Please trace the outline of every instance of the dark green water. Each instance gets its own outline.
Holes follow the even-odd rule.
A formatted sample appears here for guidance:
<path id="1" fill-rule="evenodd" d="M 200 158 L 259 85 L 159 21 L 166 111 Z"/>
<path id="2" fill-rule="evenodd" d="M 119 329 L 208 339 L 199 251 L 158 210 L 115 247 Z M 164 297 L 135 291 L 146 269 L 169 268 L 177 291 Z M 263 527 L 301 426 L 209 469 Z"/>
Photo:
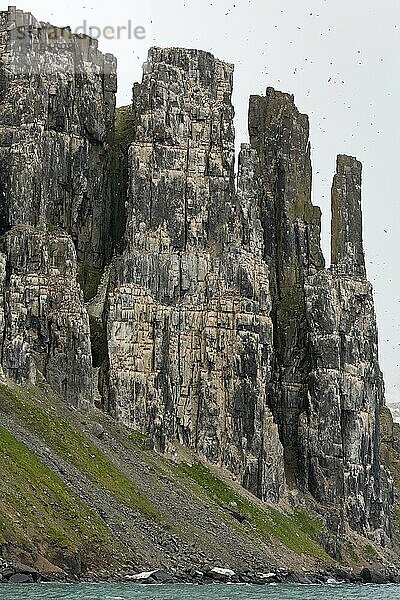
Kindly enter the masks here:
<path id="1" fill-rule="evenodd" d="M 269 600 L 400 600 L 400 586 L 357 586 L 337 585 L 315 586 L 274 586 L 214 585 L 202 586 L 182 585 L 160 586 L 144 586 L 128 584 L 122 585 L 115 584 L 107 585 L 56 585 L 24 586 L 5 585 L 0 586 L 0 600 L 129 600 L 133 599 L 146 600 L 258 600 L 264 599 Z"/>

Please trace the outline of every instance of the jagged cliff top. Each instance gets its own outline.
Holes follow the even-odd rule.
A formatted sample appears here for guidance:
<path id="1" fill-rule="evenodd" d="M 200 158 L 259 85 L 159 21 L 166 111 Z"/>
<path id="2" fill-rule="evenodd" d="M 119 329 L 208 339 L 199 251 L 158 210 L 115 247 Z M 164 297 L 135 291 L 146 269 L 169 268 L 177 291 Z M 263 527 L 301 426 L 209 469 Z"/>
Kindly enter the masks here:
<path id="1" fill-rule="evenodd" d="M 15 45 L 16 52 L 13 63 L 18 72 L 28 72 L 33 67 L 35 54 L 47 50 L 58 54 L 62 57 L 67 52 L 80 52 L 84 60 L 102 67 L 107 75 L 116 68 L 116 57 L 110 53 L 103 53 L 98 49 L 99 41 L 84 33 L 72 34 L 70 27 L 59 27 L 47 22 L 39 21 L 29 12 L 25 12 L 10 5 L 7 10 L 0 11 L 0 28 L 8 33 L 7 45 L 3 50 L 2 62 L 8 62 L 4 52 L 10 56 L 14 55 L 11 51 L 11 44 Z M 36 30 L 37 39 L 29 33 Z M 74 68 L 78 70 L 82 67 L 77 63 Z M 63 64 L 58 64 L 58 70 L 62 70 Z M 31 55 L 27 54 L 26 50 L 30 49 Z M 42 64 L 43 73 L 45 68 Z M 103 60 L 106 66 L 102 65 Z"/>
<path id="2" fill-rule="evenodd" d="M 190 69 L 190 61 L 197 62 L 201 66 L 206 67 L 207 64 L 216 63 L 228 68 L 234 71 L 234 65 L 226 61 L 222 61 L 210 52 L 199 49 L 176 47 L 164 47 L 152 46 L 148 52 L 148 60 L 151 60 L 155 62 L 164 62 L 178 65 L 186 69 Z"/>

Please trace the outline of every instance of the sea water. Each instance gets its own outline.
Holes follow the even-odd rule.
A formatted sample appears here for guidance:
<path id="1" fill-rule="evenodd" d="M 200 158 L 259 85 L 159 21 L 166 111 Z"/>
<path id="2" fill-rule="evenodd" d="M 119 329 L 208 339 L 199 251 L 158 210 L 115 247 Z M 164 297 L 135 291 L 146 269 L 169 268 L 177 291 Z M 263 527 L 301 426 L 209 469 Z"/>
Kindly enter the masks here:
<path id="1" fill-rule="evenodd" d="M 301 600 L 400 600 L 400 585 L 386 585 L 378 586 L 370 585 L 360 586 L 338 585 L 312 585 L 308 586 L 292 585 L 275 585 L 261 586 L 239 585 L 210 585 L 200 586 L 188 585 L 146 586 L 130 584 L 90 584 L 56 585 L 49 584 L 33 585 L 21 585 L 5 584 L 0 586 L 0 600 L 7 600 L 164 600 Z"/>

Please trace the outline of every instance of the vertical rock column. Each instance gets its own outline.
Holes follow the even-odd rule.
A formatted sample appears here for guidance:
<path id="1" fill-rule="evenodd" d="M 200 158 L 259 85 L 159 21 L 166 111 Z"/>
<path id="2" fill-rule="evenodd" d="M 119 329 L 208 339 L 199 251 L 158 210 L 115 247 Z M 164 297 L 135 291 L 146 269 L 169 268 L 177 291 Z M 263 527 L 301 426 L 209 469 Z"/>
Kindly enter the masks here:
<path id="1" fill-rule="evenodd" d="M 241 247 L 242 228 L 240 203 L 249 192 L 245 188 L 239 200 L 235 194 L 233 108 L 231 103 L 233 67 L 204 52 L 175 49 L 152 48 L 145 66 L 142 83 L 134 88 L 134 139 L 129 151 L 130 181 L 124 254 L 115 264 L 111 277 L 108 318 L 109 385 L 105 391 L 105 401 L 117 417 L 130 426 L 152 435 L 159 451 L 172 450 L 174 440 L 187 445 L 212 462 L 227 468 L 252 492 L 265 499 L 278 501 L 284 490 L 282 450 L 275 424 L 266 404 L 265 390 L 271 373 L 272 339 L 268 270 L 260 258 Z"/>
<path id="2" fill-rule="evenodd" d="M 257 152 L 259 157 L 263 192 L 260 198 L 260 218 L 264 233 L 264 255 L 271 272 L 272 313 L 274 328 L 274 364 L 272 381 L 269 387 L 271 407 L 279 425 L 281 438 L 285 451 L 286 472 L 293 484 L 301 477 L 302 473 L 298 434 L 299 417 L 307 403 L 307 382 L 310 369 L 307 341 L 306 310 L 304 292 L 304 280 L 308 274 L 325 266 L 320 245 L 320 231 L 321 211 L 311 203 L 311 167 L 308 118 L 297 110 L 292 96 L 268 88 L 265 97 L 254 96 L 250 98 L 249 125 L 251 145 Z"/>
<path id="3" fill-rule="evenodd" d="M 108 139 L 113 129 L 116 85 L 116 62 L 113 56 L 99 53 L 96 41 L 86 36 L 74 36 L 68 28 L 62 29 L 38 22 L 32 15 L 10 7 L 8 11 L 0 12 L 0 232 L 2 237 L 2 308 L 3 340 L 1 360 L 5 374 L 18 382 L 47 380 L 58 393 L 75 405 L 90 407 L 92 402 L 91 350 L 89 320 L 79 282 L 87 299 L 94 295 L 105 263 L 111 258 L 114 243 L 110 237 L 111 202 L 107 184 Z"/>
<path id="4" fill-rule="evenodd" d="M 104 55 L 97 49 L 97 41 L 85 36 L 75 36 L 66 28 L 62 29 L 36 21 L 31 14 L 11 9 L 0 13 L 0 184 L 2 195 L 0 224 L 2 234 L 17 224 L 63 229 L 70 234 L 76 247 L 80 280 L 88 298 L 94 293 L 104 265 L 112 256 L 112 242 L 110 238 L 111 198 L 108 194 L 107 181 L 108 140 L 114 125 L 116 81 L 116 59 L 108 54 Z"/>
<path id="5" fill-rule="evenodd" d="M 362 164 L 353 157 L 339 155 L 337 159 L 337 171 L 334 178 L 332 189 L 332 252 L 331 261 L 333 269 L 339 274 L 366 277 L 365 259 L 363 245 L 363 232 L 361 198 L 361 186 Z"/>
<path id="6" fill-rule="evenodd" d="M 371 285 L 365 280 L 365 263 L 362 239 L 361 188 L 361 164 L 353 158 L 339 155 L 332 191 L 332 271 L 325 271 L 320 244 L 320 210 L 311 204 L 311 172 L 308 119 L 295 108 L 292 96 L 268 89 L 265 97 L 252 97 L 250 102 L 249 125 L 251 145 L 259 157 L 259 166 L 252 169 L 253 186 L 259 199 L 257 211 L 246 209 L 248 215 L 255 214 L 263 229 L 264 256 L 271 270 L 270 280 L 274 334 L 274 354 L 272 378 L 269 388 L 269 401 L 278 425 L 285 452 L 285 468 L 289 483 L 310 491 L 319 502 L 328 504 L 337 511 L 337 535 L 348 526 L 385 544 L 392 533 L 388 514 L 390 482 L 385 471 L 380 468 L 378 410 L 384 399 L 383 379 L 378 360 L 376 319 Z M 331 551 L 336 553 L 338 536 L 333 535 Z M 246 232 L 247 243 L 252 240 Z M 336 531 L 333 519 L 331 529 Z"/>
<path id="7" fill-rule="evenodd" d="M 302 416 L 302 439 L 304 443 L 305 469 L 309 489 L 319 501 L 330 504 L 338 509 L 342 526 L 348 522 L 352 528 L 385 544 L 391 533 L 390 513 L 386 510 L 389 503 L 390 485 L 386 471 L 380 466 L 379 445 L 379 411 L 384 402 L 384 384 L 378 358 L 378 339 L 372 287 L 365 277 L 365 265 L 362 241 L 361 190 L 361 164 L 352 157 L 340 156 L 332 190 L 332 271 L 322 271 L 307 278 L 306 285 L 307 314 L 312 369 L 309 382 L 309 408 Z"/>

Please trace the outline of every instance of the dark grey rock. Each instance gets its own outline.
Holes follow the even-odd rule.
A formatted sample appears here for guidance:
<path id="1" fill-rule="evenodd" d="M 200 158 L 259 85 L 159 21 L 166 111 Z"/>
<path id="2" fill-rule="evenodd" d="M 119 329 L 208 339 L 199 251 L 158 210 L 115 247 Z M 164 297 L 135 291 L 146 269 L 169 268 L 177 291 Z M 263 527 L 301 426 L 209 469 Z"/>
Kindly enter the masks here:
<path id="1" fill-rule="evenodd" d="M 2 567 L 1 570 L 1 574 L 4 580 L 8 580 L 11 576 L 15 574 L 16 570 L 12 567 L 8 566 L 6 567 Z"/>
<path id="2" fill-rule="evenodd" d="M 16 573 L 10 577 L 8 581 L 13 584 L 26 584 L 33 583 L 34 581 L 33 577 L 30 575 L 20 573 Z"/>
<path id="3" fill-rule="evenodd" d="M 337 159 L 337 169 L 332 188 L 332 253 L 331 260 L 334 271 L 339 274 L 354 276 L 366 277 L 366 272 L 363 242 L 363 232 L 361 198 L 361 186 L 362 164 L 353 157 L 340 154 Z"/>
<path id="4" fill-rule="evenodd" d="M 174 578 L 171 574 L 167 572 L 162 570 L 158 570 L 153 573 L 151 577 L 158 583 L 167 584 L 174 583 Z"/>
<path id="5" fill-rule="evenodd" d="M 18 562 L 13 565 L 16 571 L 16 572 L 20 573 L 29 574 L 38 574 L 37 570 L 32 567 L 29 566 Z"/>
<path id="6" fill-rule="evenodd" d="M 99 424 L 94 424 L 92 427 L 91 433 L 96 437 L 100 439 L 101 439 L 104 437 L 105 431 L 103 426 Z"/>
<path id="7" fill-rule="evenodd" d="M 29 575 L 27 576 L 31 577 L 34 582 L 36 582 L 40 581 L 41 577 L 40 573 L 35 569 L 34 568 L 24 564 L 18 562 L 13 564 L 13 567 L 16 574 Z"/>
<path id="8" fill-rule="evenodd" d="M 82 559 L 81 555 L 77 552 L 72 553 L 68 552 L 61 552 L 60 563 L 63 564 L 68 573 L 74 576 L 80 576 L 82 573 Z"/>
<path id="9" fill-rule="evenodd" d="M 315 582 L 313 580 L 311 577 L 300 573 L 296 573 L 292 572 L 294 573 L 288 573 L 285 579 L 286 584 L 287 583 L 292 583 L 305 585 L 309 585 Z"/>
<path id="10" fill-rule="evenodd" d="M 360 576 L 361 580 L 365 583 L 379 584 L 383 584 L 388 583 L 388 581 L 386 577 L 380 573 L 379 573 L 368 568 L 365 568 L 361 571 Z"/>

